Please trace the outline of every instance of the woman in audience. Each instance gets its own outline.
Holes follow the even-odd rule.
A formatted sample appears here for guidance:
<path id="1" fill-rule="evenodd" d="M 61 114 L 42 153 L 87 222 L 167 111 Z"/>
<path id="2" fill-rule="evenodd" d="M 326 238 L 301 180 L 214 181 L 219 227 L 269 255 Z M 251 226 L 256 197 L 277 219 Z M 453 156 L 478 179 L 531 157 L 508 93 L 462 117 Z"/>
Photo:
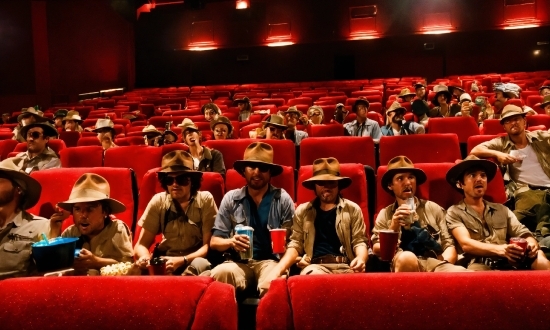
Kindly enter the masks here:
<path id="1" fill-rule="evenodd" d="M 201 145 L 201 132 L 191 119 L 185 118 L 183 122 L 177 126 L 182 127 L 182 136 L 183 142 L 189 146 L 189 152 L 193 159 L 193 170 L 197 170 L 203 172 L 217 172 L 224 176 L 226 171 L 222 155 L 219 151 L 205 147 Z"/>
<path id="2" fill-rule="evenodd" d="M 80 133 L 84 130 L 83 129 L 80 124 L 83 123 L 78 111 L 72 110 L 67 113 L 67 114 L 65 118 L 63 118 L 63 126 L 65 131 L 75 131 Z"/>
<path id="3" fill-rule="evenodd" d="M 85 173 L 75 183 L 67 201 L 58 203 L 58 212 L 53 214 L 51 218 L 52 230 L 59 236 L 63 221 L 72 213 L 74 224 L 69 227 L 62 233 L 61 237 L 78 237 L 77 246 L 80 250 L 79 256 L 75 259 L 73 267 L 77 274 L 97 275 L 102 267 L 122 262 L 133 262 L 133 253 L 130 229 L 124 222 L 115 218 L 113 214 L 124 212 L 126 208 L 124 204 L 110 197 L 110 186 L 107 180 L 99 175 L 91 173 Z"/>
<path id="4" fill-rule="evenodd" d="M 307 115 L 310 124 L 318 125 L 323 123 L 324 118 L 324 114 L 323 109 L 319 106 L 313 106 L 308 109 Z"/>
<path id="5" fill-rule="evenodd" d="M 450 108 L 451 94 L 449 91 L 447 86 L 443 85 L 438 85 L 433 88 L 436 93 L 433 100 L 431 102 L 435 107 L 430 110 L 428 115 L 430 118 L 437 117 L 448 117 L 453 116 Z"/>
<path id="6" fill-rule="evenodd" d="M 244 97 L 241 99 L 235 99 L 234 101 L 237 105 L 239 109 L 239 114 L 238 118 L 239 122 L 247 121 L 252 114 L 252 107 L 250 101 L 248 97 Z"/>
<path id="7" fill-rule="evenodd" d="M 456 115 L 454 116 L 461 117 L 459 116 L 466 117 L 471 117 L 472 111 L 473 110 L 471 97 L 468 93 L 464 93 L 460 95 L 459 103 L 461 110 L 460 112 L 456 113 Z"/>
<path id="8" fill-rule="evenodd" d="M 210 127 L 213 133 L 214 140 L 222 140 L 231 139 L 233 131 L 233 127 L 230 121 L 227 117 L 219 115 L 217 119 L 210 122 Z"/>
<path id="9" fill-rule="evenodd" d="M 101 144 L 104 150 L 114 147 L 118 146 L 114 143 L 115 135 L 116 137 L 116 132 L 114 128 L 114 123 L 109 119 L 98 119 L 93 130 L 94 133 L 97 133 L 97 137 Z"/>
<path id="10" fill-rule="evenodd" d="M 210 122 L 214 120 L 219 116 L 221 115 L 221 111 L 218 106 L 214 103 L 207 103 L 207 104 L 202 105 L 201 112 L 204 116 L 206 121 Z"/>

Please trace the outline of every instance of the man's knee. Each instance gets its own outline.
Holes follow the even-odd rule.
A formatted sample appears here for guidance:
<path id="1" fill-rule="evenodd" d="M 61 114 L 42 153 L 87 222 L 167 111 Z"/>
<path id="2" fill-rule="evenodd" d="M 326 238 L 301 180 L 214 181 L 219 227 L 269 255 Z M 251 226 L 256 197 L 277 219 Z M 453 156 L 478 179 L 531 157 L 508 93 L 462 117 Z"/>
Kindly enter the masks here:
<path id="1" fill-rule="evenodd" d="M 211 270 L 211 277 L 217 281 L 229 284 L 233 286 L 238 290 L 245 290 L 247 286 L 247 280 L 246 275 L 242 269 L 236 263 L 232 262 L 224 262 Z"/>
<path id="2" fill-rule="evenodd" d="M 414 253 L 407 251 L 403 251 L 396 256 L 394 260 L 394 272 L 416 272 L 420 271 L 418 263 L 418 259 Z"/>
<path id="3" fill-rule="evenodd" d="M 300 273 L 300 275 L 318 275 L 329 274 L 330 272 L 324 267 L 320 265 L 307 265 Z"/>
<path id="4" fill-rule="evenodd" d="M 183 273 L 183 275 L 194 275 L 196 276 L 206 271 L 211 269 L 211 265 L 209 261 L 207 259 L 198 257 L 194 259 Z"/>

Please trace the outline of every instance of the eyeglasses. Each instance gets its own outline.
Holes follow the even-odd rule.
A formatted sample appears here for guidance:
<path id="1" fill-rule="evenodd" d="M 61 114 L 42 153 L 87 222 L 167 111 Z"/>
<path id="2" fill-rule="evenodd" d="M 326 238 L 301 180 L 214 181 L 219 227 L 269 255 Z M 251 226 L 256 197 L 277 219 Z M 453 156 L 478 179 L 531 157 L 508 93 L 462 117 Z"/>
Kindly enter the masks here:
<path id="1" fill-rule="evenodd" d="M 266 164 L 250 164 L 246 166 L 252 170 L 258 169 L 260 172 L 265 173 L 269 171 L 270 171 L 270 166 Z"/>
<path id="2" fill-rule="evenodd" d="M 503 121 L 504 124 L 509 124 L 514 122 L 518 122 L 522 119 L 524 118 L 521 116 L 514 116 L 509 118 L 508 118 Z"/>
<path id="3" fill-rule="evenodd" d="M 320 116 L 320 113 L 314 113 L 310 114 L 310 117 L 313 117 Z"/>
<path id="4" fill-rule="evenodd" d="M 177 185 L 181 186 L 185 186 L 189 185 L 190 181 L 190 177 L 184 174 L 180 174 L 182 175 L 174 176 L 166 176 L 162 178 L 162 183 L 167 186 L 170 186 L 173 185 L 175 181 Z"/>
<path id="5" fill-rule="evenodd" d="M 27 138 L 28 138 L 32 137 L 33 139 L 37 139 L 41 137 L 42 135 L 43 137 L 43 133 L 41 133 L 37 131 L 32 131 L 34 132 L 28 132 L 27 134 Z"/>

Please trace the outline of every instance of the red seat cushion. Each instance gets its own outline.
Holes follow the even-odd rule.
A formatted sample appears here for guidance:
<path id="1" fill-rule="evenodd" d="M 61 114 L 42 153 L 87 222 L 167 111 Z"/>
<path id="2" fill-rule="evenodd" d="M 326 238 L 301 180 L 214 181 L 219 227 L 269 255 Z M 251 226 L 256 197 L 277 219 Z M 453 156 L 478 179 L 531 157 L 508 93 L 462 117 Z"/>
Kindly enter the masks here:
<path id="1" fill-rule="evenodd" d="M 476 120 L 472 117 L 451 117 L 447 118 L 430 118 L 429 123 L 429 127 L 428 134 L 439 133 L 453 133 L 457 134 L 459 142 L 466 143 L 469 136 L 475 135 L 479 135 L 479 129 Z"/>
<path id="2" fill-rule="evenodd" d="M 317 137 L 304 139 L 301 143 L 300 148 L 300 166 L 308 165 L 312 165 L 315 160 L 319 158 L 334 157 L 341 163 L 359 163 L 371 166 L 374 170 L 375 166 L 375 154 L 374 143 L 371 137 L 356 137 L 343 136 L 339 137 Z M 362 152 L 352 152 L 360 150 Z"/>
<path id="3" fill-rule="evenodd" d="M 101 167 L 103 164 L 103 148 L 100 146 L 79 146 L 81 147 L 67 148 L 61 151 L 60 156 L 61 163 L 62 167 L 70 168 L 75 167 Z M 97 138 L 94 138 L 97 142 Z"/>
<path id="4" fill-rule="evenodd" d="M 149 170 L 160 166 L 162 157 L 162 149 L 157 147 L 143 146 L 122 146 L 124 147 L 111 148 L 106 150 L 104 158 L 104 167 L 130 168 L 133 169 L 136 174 L 138 185 L 139 188 L 143 177 Z"/>
<path id="5" fill-rule="evenodd" d="M 405 155 L 414 163 L 454 162 L 458 159 L 462 159 L 458 138 L 456 134 L 419 134 L 417 135 L 393 136 L 383 136 L 380 140 L 379 144 L 380 160 L 380 165 L 385 165 L 393 158 L 400 155 Z"/>

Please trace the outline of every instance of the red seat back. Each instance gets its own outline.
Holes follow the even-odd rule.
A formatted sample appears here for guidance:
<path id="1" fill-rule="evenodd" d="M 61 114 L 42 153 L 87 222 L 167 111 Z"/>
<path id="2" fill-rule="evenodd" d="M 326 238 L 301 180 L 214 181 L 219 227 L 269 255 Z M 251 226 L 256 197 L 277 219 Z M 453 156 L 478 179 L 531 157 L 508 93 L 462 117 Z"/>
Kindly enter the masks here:
<path id="1" fill-rule="evenodd" d="M 80 138 L 77 143 L 77 147 L 86 146 L 101 146 L 101 143 L 97 137 L 98 136 L 86 136 Z"/>
<path id="2" fill-rule="evenodd" d="M 467 142 L 468 137 L 479 134 L 479 129 L 476 120 L 472 117 L 451 117 L 447 118 L 430 118 L 429 123 L 429 127 L 428 134 L 447 133 L 455 133 L 458 137 L 459 142 L 463 143 Z"/>
<path id="3" fill-rule="evenodd" d="M 106 150 L 104 158 L 104 167 L 130 168 L 133 169 L 136 175 L 138 187 L 141 187 L 141 183 L 144 175 L 151 169 L 158 167 L 161 163 L 162 155 L 162 149 L 158 147 L 142 146 L 122 146 L 124 147 L 111 148 Z"/>
<path id="4" fill-rule="evenodd" d="M 59 135 L 59 139 L 60 139 L 65 142 L 66 147 L 76 147 L 81 136 L 82 135 L 78 132 L 74 131 L 62 131 Z"/>
<path id="5" fill-rule="evenodd" d="M 383 136 L 380 140 L 379 144 L 380 160 L 380 165 L 385 165 L 393 158 L 400 155 L 405 155 L 414 163 L 426 163 L 449 162 L 453 162 L 458 159 L 462 159 L 460 149 L 460 145 L 456 134 L 420 134 L 416 135 L 392 136 Z"/>
<path id="6" fill-rule="evenodd" d="M 527 126 L 527 127 L 543 125 L 546 127 L 550 127 L 550 116 L 545 114 L 540 114 L 538 115 L 526 116 Z"/>
<path id="7" fill-rule="evenodd" d="M 17 140 L 14 140 L 10 139 L 8 140 L 1 140 L 0 143 L 0 160 L 3 160 L 7 158 L 9 153 L 12 152 L 18 143 Z"/>
<path id="8" fill-rule="evenodd" d="M 487 119 L 483 121 L 482 135 L 494 135 L 507 132 L 504 129 L 502 124 L 500 124 L 500 119 Z"/>
<path id="9" fill-rule="evenodd" d="M 284 189 L 291 197 L 295 201 L 294 170 L 291 166 L 283 166 L 283 172 L 279 175 L 271 178 L 271 184 L 276 187 Z M 246 185 L 246 179 L 242 176 L 234 169 L 229 169 L 226 173 L 226 192 L 235 189 L 239 189 Z"/>
<path id="10" fill-rule="evenodd" d="M 470 154 L 471 150 L 478 145 L 482 143 L 493 139 L 494 138 L 498 137 L 498 135 L 476 135 L 468 138 L 467 145 L 467 154 Z"/>
<path id="11" fill-rule="evenodd" d="M 375 152 L 374 143 L 371 137 L 346 137 L 311 137 L 303 140 L 300 145 L 300 166 L 311 165 L 316 159 L 321 158 L 334 157 L 341 163 L 359 163 L 370 166 L 375 169 Z M 362 152 L 353 152 L 358 150 Z"/>
<path id="12" fill-rule="evenodd" d="M 101 167 L 103 164 L 103 148 L 100 146 L 80 146 L 82 147 L 67 148 L 61 151 L 60 156 L 61 163 L 62 167 L 68 168 L 79 167 Z"/>
<path id="13" fill-rule="evenodd" d="M 122 202 L 126 207 L 126 211 L 115 215 L 117 218 L 125 222 L 129 228 L 133 228 L 135 217 L 134 209 L 135 205 L 134 201 L 137 197 L 137 189 L 134 174 L 130 169 L 124 168 L 90 167 L 88 168 L 68 168 L 50 169 L 46 171 L 35 171 L 31 173 L 32 177 L 39 181 L 42 187 L 42 192 L 39 200 L 37 204 L 27 211 L 46 218 L 50 218 L 55 211 L 55 205 L 59 202 L 68 200 L 72 188 L 77 179 L 84 173 L 95 173 L 104 177 L 110 183 L 110 197 Z M 73 224 L 72 217 L 62 223 L 64 229 Z"/>
<path id="14" fill-rule="evenodd" d="M 333 124 L 309 125 L 307 127 L 309 137 L 327 137 L 344 136 L 344 128 L 342 124 L 336 123 L 331 123 Z"/>

